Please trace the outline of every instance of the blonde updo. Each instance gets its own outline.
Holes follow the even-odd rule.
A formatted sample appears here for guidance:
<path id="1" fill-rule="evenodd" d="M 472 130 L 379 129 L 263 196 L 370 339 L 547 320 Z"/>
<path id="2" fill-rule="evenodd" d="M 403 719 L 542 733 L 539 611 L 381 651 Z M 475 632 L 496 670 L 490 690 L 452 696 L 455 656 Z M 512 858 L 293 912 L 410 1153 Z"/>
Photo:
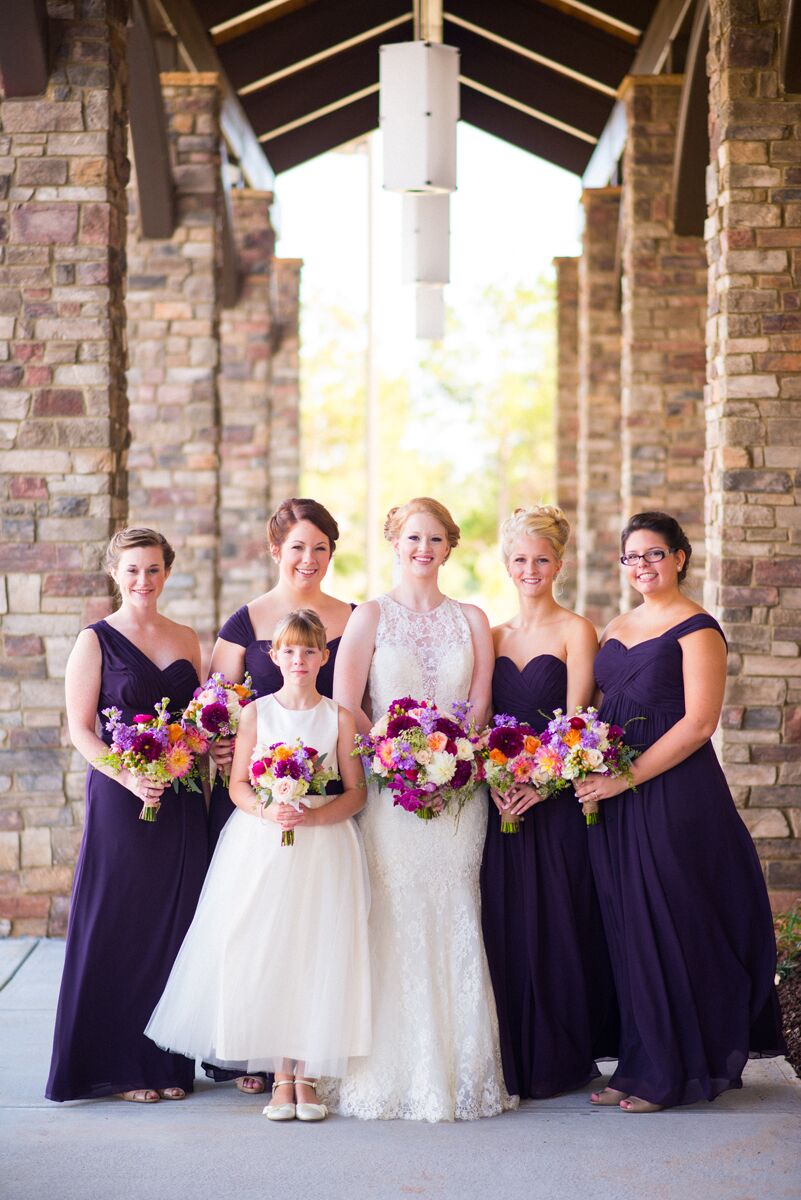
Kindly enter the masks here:
<path id="1" fill-rule="evenodd" d="M 284 645 L 298 645 L 324 651 L 327 647 L 326 630 L 318 614 L 313 609 L 301 608 L 290 612 L 279 620 L 273 632 L 271 644 L 273 649 L 277 649 Z"/>
<path id="2" fill-rule="evenodd" d="M 562 562 L 570 531 L 570 525 L 561 509 L 551 505 L 542 505 L 515 509 L 512 515 L 503 522 L 500 532 L 502 560 L 507 564 L 514 541 L 521 536 L 541 537 L 548 540 L 559 562 Z"/>
<path id="3" fill-rule="evenodd" d="M 460 529 L 445 506 L 430 497 L 417 497 L 402 505 L 390 509 L 385 520 L 383 532 L 386 540 L 392 543 L 398 539 L 408 518 L 419 513 L 426 513 L 439 522 L 445 530 L 449 548 L 449 552 L 458 545 L 460 538 Z"/>
<path id="4" fill-rule="evenodd" d="M 165 569 L 170 570 L 175 558 L 175 553 L 172 547 L 165 537 L 158 531 L 145 527 L 130 527 L 118 531 L 112 537 L 105 552 L 104 565 L 106 572 L 110 575 L 117 569 L 122 554 L 127 550 L 151 547 L 158 547 L 162 551 Z"/>

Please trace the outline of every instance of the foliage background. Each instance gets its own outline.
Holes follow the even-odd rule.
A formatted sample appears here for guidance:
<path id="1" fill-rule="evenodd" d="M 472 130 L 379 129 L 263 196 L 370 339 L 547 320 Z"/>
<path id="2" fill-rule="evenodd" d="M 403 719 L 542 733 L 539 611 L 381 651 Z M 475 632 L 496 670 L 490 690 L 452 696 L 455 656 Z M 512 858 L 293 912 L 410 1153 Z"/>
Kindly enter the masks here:
<path id="1" fill-rule="evenodd" d="M 511 614 L 516 601 L 497 553 L 499 523 L 518 505 L 554 501 L 555 308 L 553 282 L 543 277 L 533 285 L 488 286 L 461 308 L 461 321 L 450 310 L 446 317 L 447 337 L 440 343 L 419 342 L 419 356 L 401 373 L 379 377 L 380 523 L 389 507 L 417 495 L 432 495 L 447 505 L 462 528 L 462 542 L 444 569 L 443 586 L 450 595 L 482 605 L 494 623 Z M 330 303 L 321 295 L 304 296 L 301 360 L 302 386 L 301 436 L 302 494 L 315 497 L 331 509 L 342 532 L 328 589 L 355 602 L 366 598 L 365 316 Z M 382 569 L 382 589 L 392 586 L 392 553 L 388 545 Z"/>

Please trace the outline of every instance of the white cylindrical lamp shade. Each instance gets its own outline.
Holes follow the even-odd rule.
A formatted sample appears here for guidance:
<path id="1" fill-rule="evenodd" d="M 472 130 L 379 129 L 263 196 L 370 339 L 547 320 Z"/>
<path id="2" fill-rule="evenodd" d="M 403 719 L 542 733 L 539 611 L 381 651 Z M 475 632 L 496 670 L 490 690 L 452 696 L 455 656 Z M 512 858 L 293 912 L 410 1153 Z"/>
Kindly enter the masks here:
<path id="1" fill-rule="evenodd" d="M 380 71 L 379 123 L 383 137 L 383 183 L 386 190 L 405 192 L 448 192 L 456 190 L 456 126 L 459 115 L 459 50 L 455 47 L 419 41 L 380 46 Z"/>
<path id="2" fill-rule="evenodd" d="M 402 283 L 441 285 L 449 283 L 449 212 L 450 198 L 448 193 L 432 194 L 407 193 L 403 195 L 402 208 Z"/>
<path id="3" fill-rule="evenodd" d="M 442 288 L 437 286 L 418 286 L 415 291 L 416 323 L 416 338 L 438 341 L 444 338 L 445 314 L 444 294 Z"/>

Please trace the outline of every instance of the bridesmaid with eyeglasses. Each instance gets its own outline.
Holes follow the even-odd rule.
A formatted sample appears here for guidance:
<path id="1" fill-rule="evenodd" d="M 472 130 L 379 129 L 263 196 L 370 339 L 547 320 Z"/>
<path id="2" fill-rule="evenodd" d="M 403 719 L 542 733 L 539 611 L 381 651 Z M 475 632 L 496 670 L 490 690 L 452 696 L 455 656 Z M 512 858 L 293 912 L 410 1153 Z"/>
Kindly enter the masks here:
<path id="1" fill-rule="evenodd" d="M 606 1088 L 592 1095 L 591 1102 L 639 1114 L 716 1097 L 725 1090 L 739 1087 L 748 1057 L 784 1054 L 780 1014 L 774 984 L 776 953 L 769 900 L 755 846 L 736 809 L 711 741 L 724 702 L 727 644 L 716 620 L 681 591 L 693 553 L 688 538 L 672 515 L 646 511 L 631 518 L 621 534 L 621 561 L 629 583 L 643 603 L 613 619 L 604 633 L 595 666 L 603 720 L 629 728 L 628 741 L 643 750 L 633 765 L 633 784 L 594 773 L 575 788 L 580 798 L 600 800 L 599 823 L 588 828 L 589 851 L 609 946 L 621 1010 L 621 1042 L 618 1066 Z"/>
<path id="2" fill-rule="evenodd" d="M 595 1058 L 617 1055 L 617 1013 L 610 965 L 589 863 L 585 822 L 572 790 L 544 799 L 531 783 L 518 783 L 505 797 L 492 793 L 498 811 L 490 810 L 481 874 L 483 932 L 497 1006 L 504 1076 L 508 1090 L 523 1097 L 543 1098 L 582 1087 L 599 1074 Z M 556 707 L 569 712 L 590 702 L 593 691 L 593 664 L 598 642 L 592 623 L 559 604 L 554 593 L 571 529 L 558 507 L 518 508 L 501 528 L 501 555 L 518 596 L 518 612 L 492 630 L 495 652 L 492 686 L 493 707 L 542 732 Z M 518 833 L 501 832 L 501 817 L 518 817 Z"/>

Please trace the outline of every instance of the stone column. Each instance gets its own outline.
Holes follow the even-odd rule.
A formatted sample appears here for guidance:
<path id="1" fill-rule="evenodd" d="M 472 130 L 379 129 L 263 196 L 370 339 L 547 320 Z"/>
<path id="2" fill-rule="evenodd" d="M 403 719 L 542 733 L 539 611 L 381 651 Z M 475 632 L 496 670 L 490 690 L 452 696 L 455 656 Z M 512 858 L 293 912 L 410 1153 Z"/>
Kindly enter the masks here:
<path id="1" fill-rule="evenodd" d="M 578 259 L 574 257 L 560 257 L 553 260 L 556 273 L 556 309 L 557 365 L 555 419 L 556 465 L 555 475 L 556 501 L 571 524 L 571 536 L 560 577 L 560 600 L 568 607 L 573 607 L 576 599 L 576 553 L 578 482 L 577 474 L 578 410 Z"/>
<path id="2" fill-rule="evenodd" d="M 109 586 L 100 564 L 109 536 L 126 517 L 126 488 L 123 453 L 127 416 L 124 364 L 123 268 L 125 244 L 127 81 L 125 54 L 126 3 L 108 0 L 87 5 L 51 3 L 51 27 L 57 54 L 45 95 L 0 102 L 0 493 L 2 497 L 2 543 L 0 555 L 0 628 L 3 634 L 0 689 L 0 934 L 64 934 L 73 861 L 82 832 L 84 763 L 70 748 L 64 710 L 63 676 L 66 658 L 80 627 L 110 611 Z"/>
<path id="3" fill-rule="evenodd" d="M 778 74 L 779 4 L 770 4 L 746 6 L 737 0 L 712 0 L 710 11 L 710 99 L 711 163 L 708 192 L 709 313 L 707 339 L 707 607 L 722 619 L 730 644 L 729 666 L 732 677 L 724 710 L 721 750 L 726 773 L 762 857 L 774 902 L 781 907 L 801 892 L 801 508 L 801 306 L 801 98 L 781 96 Z"/>
<path id="4" fill-rule="evenodd" d="M 685 529 L 694 547 L 688 585 L 690 594 L 701 600 L 704 560 L 704 469 L 705 423 L 703 405 L 707 279 L 705 246 L 702 237 L 678 237 L 672 231 L 671 216 L 673 164 L 683 76 L 653 75 L 625 79 L 621 94 L 627 111 L 628 135 L 623 159 L 621 419 L 622 463 L 622 509 L 624 518 L 641 510 L 668 510 Z M 636 597 L 622 578 L 623 604 L 630 605 Z"/>
<path id="5" fill-rule="evenodd" d="M 619 534 L 621 526 L 620 476 L 620 363 L 621 329 L 617 248 L 620 206 L 620 187 L 587 189 L 583 194 L 584 219 L 583 250 L 578 269 L 579 419 L 578 454 L 577 609 L 600 629 L 619 611 Z"/>
<path id="6" fill-rule="evenodd" d="M 286 497 L 298 495 L 300 484 L 300 386 L 299 331 L 301 259 L 274 259 L 273 313 L 277 327 L 274 342 L 275 349 L 272 364 L 272 406 L 270 440 L 270 483 L 271 507 L 275 507 Z"/>
<path id="7" fill-rule="evenodd" d="M 215 73 L 171 73 L 161 75 L 176 192 L 176 227 L 170 240 L 144 240 L 139 234 L 136 187 L 129 188 L 129 231 L 127 311 L 130 368 L 128 376 L 131 420 L 130 485 L 130 522 L 161 529 L 176 548 L 176 560 L 163 603 L 168 615 L 195 628 L 205 649 L 210 647 L 218 629 L 219 455 L 219 412 L 217 377 L 219 364 L 222 183 L 220 162 L 219 79 Z"/>
<path id="8" fill-rule="evenodd" d="M 219 383 L 221 416 L 220 479 L 220 620 L 266 589 L 271 574 L 264 530 L 270 512 L 271 416 L 271 364 L 273 328 L 271 283 L 275 236 L 270 219 L 271 193 L 237 189 L 231 194 L 234 237 L 237 249 L 241 289 L 236 307 L 223 310 L 221 324 L 221 369 Z"/>

